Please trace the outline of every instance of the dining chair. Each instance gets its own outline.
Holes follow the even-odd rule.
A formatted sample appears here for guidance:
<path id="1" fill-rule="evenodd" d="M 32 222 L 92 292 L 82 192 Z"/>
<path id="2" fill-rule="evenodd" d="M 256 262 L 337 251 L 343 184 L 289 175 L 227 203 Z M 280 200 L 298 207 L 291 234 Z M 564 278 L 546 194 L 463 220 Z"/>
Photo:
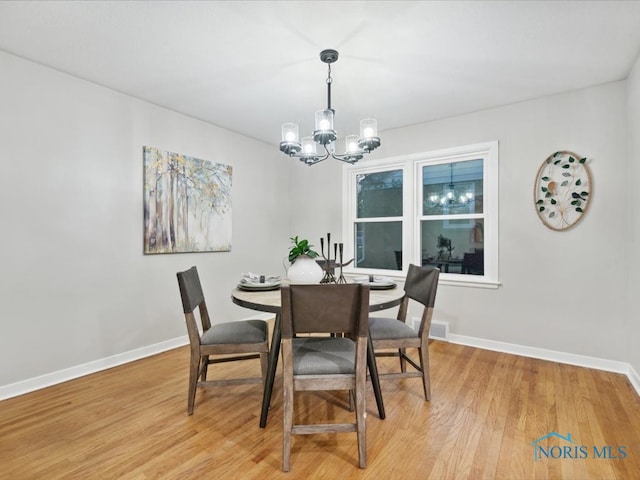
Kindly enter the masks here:
<path id="1" fill-rule="evenodd" d="M 185 271 L 177 272 L 177 276 L 190 344 L 190 367 L 188 393 L 188 415 L 193 414 L 196 391 L 197 387 L 207 387 L 259 383 L 263 383 L 266 374 L 269 350 L 268 341 L 268 326 L 266 321 L 256 319 L 212 324 L 210 319 L 196 266 Z M 207 380 L 208 365 L 240 360 L 256 359 L 260 357 L 261 369 L 261 377 L 252 377 L 228 379 Z M 196 308 L 199 314 L 202 332 L 198 328 L 196 317 Z"/>
<path id="2" fill-rule="evenodd" d="M 359 467 L 366 468 L 366 439 L 365 402 L 367 357 L 369 286 L 357 284 L 320 284 L 316 285 L 283 285 L 281 291 L 282 358 L 283 370 L 283 454 L 282 471 L 290 471 L 291 442 L 293 434 L 314 434 L 332 432 L 357 432 Z M 349 398 L 355 397 L 355 419 L 354 423 L 294 424 L 294 391 L 328 391 L 349 390 Z"/>
<path id="3" fill-rule="evenodd" d="M 427 266 L 420 267 L 410 263 L 404 286 L 405 294 L 399 307 L 397 318 L 369 317 L 369 325 L 371 340 L 376 357 L 400 357 L 400 372 L 384 372 L 378 371 L 379 378 L 395 378 L 418 377 L 422 378 L 425 399 L 429 401 L 431 397 L 429 366 L 428 340 L 437 289 L 440 269 Z M 423 310 L 420 325 L 417 332 L 406 323 L 410 301 L 415 301 L 423 305 Z M 414 361 L 406 352 L 406 348 L 416 348 L 418 353 L 419 362 Z M 408 362 L 415 370 L 407 371 L 406 366 Z M 394 348 L 397 351 L 387 351 Z"/>

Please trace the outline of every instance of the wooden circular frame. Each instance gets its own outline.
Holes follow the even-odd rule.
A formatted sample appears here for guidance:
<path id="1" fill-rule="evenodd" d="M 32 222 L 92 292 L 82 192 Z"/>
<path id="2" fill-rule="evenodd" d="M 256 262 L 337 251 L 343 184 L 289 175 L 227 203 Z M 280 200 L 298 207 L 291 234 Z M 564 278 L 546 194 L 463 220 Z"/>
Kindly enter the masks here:
<path id="1" fill-rule="evenodd" d="M 538 171 L 534 186 L 534 205 L 537 214 L 544 225 L 552 230 L 559 231 L 568 230 L 577 224 L 584 216 L 591 202 L 592 192 L 592 176 L 586 161 L 586 157 L 582 157 L 573 152 L 564 150 L 553 153 L 543 162 Z"/>

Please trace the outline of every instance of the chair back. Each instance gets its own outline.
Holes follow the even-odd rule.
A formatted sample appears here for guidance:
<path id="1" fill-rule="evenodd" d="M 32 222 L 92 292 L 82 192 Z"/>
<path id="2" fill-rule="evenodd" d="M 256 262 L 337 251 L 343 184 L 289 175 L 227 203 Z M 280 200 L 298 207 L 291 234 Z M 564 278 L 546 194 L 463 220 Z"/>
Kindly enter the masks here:
<path id="1" fill-rule="evenodd" d="M 177 275 L 184 313 L 192 313 L 195 309 L 197 307 L 204 302 L 204 296 L 196 267 L 192 266 L 191 268 L 183 272 L 178 272 Z"/>
<path id="2" fill-rule="evenodd" d="M 211 328 L 211 324 L 198 273 L 196 267 L 192 266 L 191 268 L 185 271 L 177 273 L 179 287 L 190 343 L 192 348 L 199 346 L 201 337 L 197 324 L 195 310 L 198 308 L 202 331 L 205 332 Z"/>
<path id="3" fill-rule="evenodd" d="M 358 284 L 316 284 L 312 285 L 283 285 L 281 291 L 281 306 L 282 338 L 290 338 L 299 333 L 343 333 L 366 338 L 368 330 L 369 286 Z"/>
<path id="4" fill-rule="evenodd" d="M 426 266 L 420 267 L 410 263 L 406 279 L 404 289 L 407 297 L 419 302 L 428 308 L 434 308 L 436 295 L 440 270 L 438 268 Z"/>

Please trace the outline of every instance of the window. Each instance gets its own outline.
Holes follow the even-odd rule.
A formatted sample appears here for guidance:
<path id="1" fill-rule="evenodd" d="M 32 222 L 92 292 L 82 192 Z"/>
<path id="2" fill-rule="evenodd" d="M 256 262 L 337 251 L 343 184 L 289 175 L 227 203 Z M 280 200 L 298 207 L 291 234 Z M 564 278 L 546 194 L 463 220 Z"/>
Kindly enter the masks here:
<path id="1" fill-rule="evenodd" d="M 354 226 L 355 232 L 355 245 L 356 253 L 354 257 L 355 266 L 362 268 L 397 269 L 393 254 L 389 256 L 389 252 L 402 251 L 403 197 L 403 170 L 385 170 L 359 173 L 355 175 L 357 219 Z"/>
<path id="2" fill-rule="evenodd" d="M 343 226 L 346 259 L 355 258 L 350 272 L 389 275 L 406 272 L 409 264 L 432 265 L 441 268 L 441 282 L 446 283 L 485 286 L 498 286 L 498 142 L 486 143 L 357 164 L 345 167 L 343 181 L 345 203 L 343 209 Z"/>

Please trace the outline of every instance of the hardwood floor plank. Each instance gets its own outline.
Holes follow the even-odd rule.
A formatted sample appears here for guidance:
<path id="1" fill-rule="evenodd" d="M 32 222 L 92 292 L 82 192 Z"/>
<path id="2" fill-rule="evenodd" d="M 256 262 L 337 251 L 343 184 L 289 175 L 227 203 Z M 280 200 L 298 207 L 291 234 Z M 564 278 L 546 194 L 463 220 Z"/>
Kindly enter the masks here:
<path id="1" fill-rule="evenodd" d="M 623 479 L 640 478 L 640 400 L 625 376 L 435 341 L 431 345 L 432 402 L 424 402 L 420 379 L 382 379 L 387 419 L 379 420 L 370 384 L 367 395 L 367 469 L 358 468 L 357 444 L 354 433 L 295 436 L 292 447 L 292 471 L 288 474 L 281 472 L 282 438 L 282 386 L 278 373 L 267 428 L 258 428 L 262 391 L 259 385 L 241 385 L 198 391 L 194 415 L 186 415 L 188 348 L 181 348 L 22 396 L 0 402 L 0 477 L 14 480 L 49 479 L 141 480 L 214 478 L 259 480 L 300 478 L 393 479 L 421 478 L 442 479 Z M 296 415 L 322 423 L 351 421 L 346 394 L 302 392 L 296 396 Z M 577 446 L 589 448 L 589 458 L 541 458 L 534 462 L 534 441 L 550 433 L 571 434 Z M 259 373 L 258 361 L 211 366 L 210 375 L 233 377 Z M 593 448 L 610 447 L 614 454 L 619 446 L 625 446 L 625 458 L 594 458 Z M 567 443 L 557 437 L 542 441 L 556 452 Z M 396 369 L 397 359 L 380 359 L 380 370 Z"/>

